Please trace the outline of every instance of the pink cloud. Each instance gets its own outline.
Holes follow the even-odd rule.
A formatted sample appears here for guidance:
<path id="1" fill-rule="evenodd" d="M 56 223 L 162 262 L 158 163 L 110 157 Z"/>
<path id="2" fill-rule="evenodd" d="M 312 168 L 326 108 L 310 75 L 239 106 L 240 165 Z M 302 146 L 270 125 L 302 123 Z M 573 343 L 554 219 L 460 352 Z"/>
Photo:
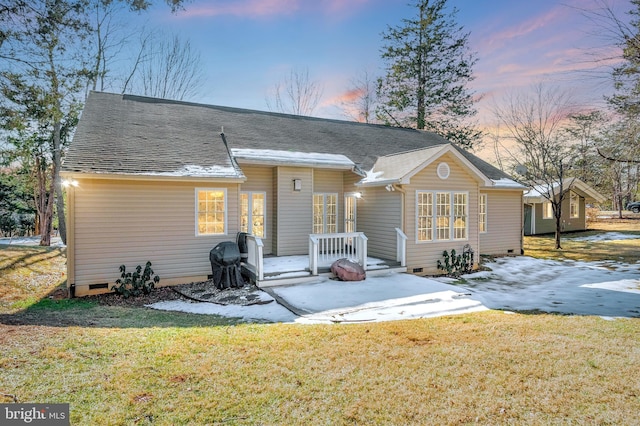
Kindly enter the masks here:
<path id="1" fill-rule="evenodd" d="M 535 36 L 539 30 L 546 29 L 560 22 L 565 19 L 570 9 L 566 7 L 557 7 L 544 14 L 522 22 L 517 25 L 506 28 L 500 31 L 493 32 L 485 38 L 480 40 L 476 47 L 484 53 L 487 53 L 504 48 L 505 45 L 517 42 L 521 43 L 523 38 L 530 36 Z M 535 39 L 540 40 L 539 34 Z"/>
<path id="2" fill-rule="evenodd" d="M 317 6 L 321 7 L 324 13 L 331 16 L 343 17 L 351 14 L 360 7 L 364 5 L 371 0 L 325 0 L 327 1 L 318 2 Z"/>
<path id="3" fill-rule="evenodd" d="M 318 12 L 328 16 L 342 18 L 353 13 L 371 0 L 329 0 L 318 2 L 313 2 L 302 0 L 219 0 L 215 1 L 204 1 L 187 5 L 186 10 L 177 15 L 182 18 L 212 17 L 219 16 L 231 16 L 255 18 L 274 16 L 289 15 L 305 9 L 314 13 Z"/>
<path id="4" fill-rule="evenodd" d="M 182 18 L 207 17 L 221 16 L 228 15 L 242 17 L 249 17 L 253 18 L 277 15 L 286 15 L 291 14 L 298 10 L 300 6 L 300 0 L 247 0 L 241 1 L 231 0 L 223 1 L 212 1 L 188 5 L 185 10 L 177 15 Z"/>

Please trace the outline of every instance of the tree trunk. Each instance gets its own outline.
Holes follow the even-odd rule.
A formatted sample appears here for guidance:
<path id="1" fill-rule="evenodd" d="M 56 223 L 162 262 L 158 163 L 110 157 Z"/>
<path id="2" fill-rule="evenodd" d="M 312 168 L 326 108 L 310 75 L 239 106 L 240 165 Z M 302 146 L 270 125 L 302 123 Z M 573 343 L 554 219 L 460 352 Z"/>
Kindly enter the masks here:
<path id="1" fill-rule="evenodd" d="M 562 249 L 561 244 L 562 222 L 562 213 L 561 215 L 563 198 L 564 197 L 560 196 L 560 200 L 555 207 L 554 211 L 555 219 L 555 244 L 554 249 L 558 250 Z"/>
<path id="2" fill-rule="evenodd" d="M 64 203 L 64 195 L 60 175 L 61 161 L 62 163 L 61 152 L 61 124 L 59 121 L 54 124 L 54 132 L 53 136 L 54 146 L 53 161 L 52 178 L 53 188 L 56 192 L 52 192 L 52 196 L 55 197 L 57 217 L 58 217 L 58 228 L 59 234 L 63 243 L 66 244 L 66 223 Z"/>
<path id="3" fill-rule="evenodd" d="M 58 229 L 60 237 L 62 241 L 65 245 L 67 244 L 66 231 L 66 222 L 65 209 L 64 196 L 60 179 L 58 179 L 59 182 L 56 186 L 58 193 L 56 197 L 56 209 L 58 220 Z"/>
<path id="4" fill-rule="evenodd" d="M 562 249 L 561 244 L 561 221 L 558 219 L 556 219 L 555 241 L 555 249 L 558 250 Z"/>
<path id="5" fill-rule="evenodd" d="M 42 246 L 51 246 L 51 235 L 53 220 L 53 211 L 55 192 L 55 188 L 52 180 L 48 193 L 44 194 L 44 200 L 45 208 L 43 216 L 42 214 L 41 231 L 41 239 L 39 245 Z"/>

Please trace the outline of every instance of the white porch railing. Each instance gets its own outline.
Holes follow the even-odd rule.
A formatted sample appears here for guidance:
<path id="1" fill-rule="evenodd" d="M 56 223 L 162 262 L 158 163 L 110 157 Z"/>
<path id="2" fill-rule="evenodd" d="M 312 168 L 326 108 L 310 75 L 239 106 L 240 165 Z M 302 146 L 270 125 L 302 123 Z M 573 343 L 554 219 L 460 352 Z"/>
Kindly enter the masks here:
<path id="1" fill-rule="evenodd" d="M 247 243 L 247 261 L 246 265 L 255 275 L 257 281 L 264 281 L 264 265 L 263 261 L 264 249 L 264 245 L 261 238 L 251 235 L 247 235 L 246 241 Z"/>
<path id="2" fill-rule="evenodd" d="M 345 258 L 356 260 L 366 271 L 367 261 L 367 237 L 361 232 L 356 232 L 352 233 L 314 234 L 309 234 L 309 269 L 312 275 L 318 275 L 318 269 L 319 265 L 329 264 L 338 259 Z"/>
<path id="3" fill-rule="evenodd" d="M 400 228 L 395 228 L 396 232 L 396 242 L 397 248 L 396 261 L 400 262 L 402 267 L 406 267 L 406 247 L 407 237 Z"/>

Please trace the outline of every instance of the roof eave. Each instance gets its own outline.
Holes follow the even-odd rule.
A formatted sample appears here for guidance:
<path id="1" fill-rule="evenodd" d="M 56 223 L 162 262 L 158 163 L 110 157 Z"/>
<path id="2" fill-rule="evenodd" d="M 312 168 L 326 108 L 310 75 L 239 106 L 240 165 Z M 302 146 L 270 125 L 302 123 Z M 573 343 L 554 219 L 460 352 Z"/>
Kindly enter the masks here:
<path id="1" fill-rule="evenodd" d="M 378 187 L 399 184 L 403 184 L 403 183 L 402 179 L 387 179 L 383 180 L 363 181 L 356 182 L 355 185 L 357 187 Z"/>
<path id="2" fill-rule="evenodd" d="M 340 170 L 353 170 L 356 164 L 323 162 L 311 162 L 309 161 L 299 162 L 287 160 L 264 160 L 235 157 L 235 161 L 240 165 L 244 164 L 249 165 L 274 166 L 273 167 L 279 166 L 302 167 L 327 169 Z"/>
<path id="3" fill-rule="evenodd" d="M 155 174 L 133 173 L 129 174 L 125 173 L 110 173 L 88 172 L 66 171 L 61 171 L 61 176 L 66 179 L 87 179 L 110 180 L 148 181 L 177 182 L 206 182 L 210 183 L 213 181 L 219 183 L 244 183 L 247 179 L 244 174 L 233 176 L 175 176 L 159 174 Z"/>

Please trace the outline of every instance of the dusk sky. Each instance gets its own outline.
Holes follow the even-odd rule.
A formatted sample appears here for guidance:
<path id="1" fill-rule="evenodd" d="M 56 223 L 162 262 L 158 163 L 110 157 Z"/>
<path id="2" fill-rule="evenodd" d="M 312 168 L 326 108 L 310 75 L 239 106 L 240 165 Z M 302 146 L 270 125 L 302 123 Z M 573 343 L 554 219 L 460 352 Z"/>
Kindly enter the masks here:
<path id="1" fill-rule="evenodd" d="M 308 69 L 311 79 L 319 81 L 324 88 L 322 102 L 313 115 L 324 117 L 348 119 L 338 106 L 347 92 L 351 80 L 365 69 L 376 76 L 381 73 L 380 51 L 383 33 L 389 25 L 396 26 L 405 18 L 413 17 L 415 13 L 406 0 L 195 0 L 186 4 L 186 10 L 173 15 L 164 4 L 158 4 L 148 12 L 140 15 L 129 13 L 126 19 L 187 38 L 200 53 L 205 67 L 206 80 L 198 97 L 190 100 L 204 103 L 262 110 L 268 110 L 266 102 L 276 83 L 293 69 Z M 586 17 L 580 9 L 594 9 L 608 3 L 622 18 L 630 8 L 629 0 L 451 0 L 449 4 L 458 8 L 458 21 L 470 34 L 471 49 L 477 52 L 478 61 L 472 89 L 484 99 L 478 104 L 481 122 L 490 121 L 492 103 L 504 96 L 505 91 L 528 87 L 544 79 L 574 91 L 585 104 L 602 104 L 603 94 L 609 89 L 605 79 L 589 78 L 584 70 L 595 66 L 590 62 L 584 62 L 589 55 L 608 55 L 600 49 L 605 43 L 605 32 Z"/>

